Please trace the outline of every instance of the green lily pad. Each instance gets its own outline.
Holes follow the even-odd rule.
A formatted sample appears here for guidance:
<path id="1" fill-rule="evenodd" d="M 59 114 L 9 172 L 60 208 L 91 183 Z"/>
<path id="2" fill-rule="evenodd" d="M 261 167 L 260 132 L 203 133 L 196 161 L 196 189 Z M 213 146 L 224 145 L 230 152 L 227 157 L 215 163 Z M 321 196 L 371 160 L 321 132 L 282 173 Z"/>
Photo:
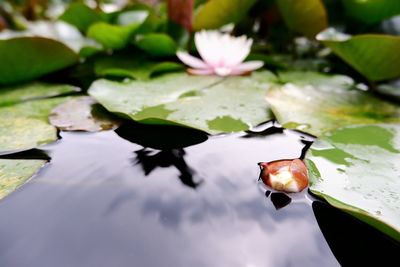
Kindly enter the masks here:
<path id="1" fill-rule="evenodd" d="M 343 5 L 348 15 L 357 20 L 364 23 L 370 24 L 377 23 L 383 20 L 391 17 L 400 14 L 400 1 L 386 0 L 342 0 Z"/>
<path id="2" fill-rule="evenodd" d="M 46 164 L 46 160 L 27 160 L 5 159 L 0 159 L 0 199 L 5 197 L 14 191 L 23 184 L 39 170 L 43 166 Z"/>
<path id="3" fill-rule="evenodd" d="M 327 12 L 323 3 L 321 0 L 307 0 L 303 1 L 283 0 L 276 0 L 283 18 L 286 24 L 290 29 L 294 31 L 305 35 L 311 38 L 313 38 L 320 32 L 327 27 L 328 23 Z"/>
<path id="4" fill-rule="evenodd" d="M 378 81 L 392 79 L 400 76 L 400 54 L 398 50 L 400 46 L 400 37 L 398 36 L 375 34 L 367 34 L 352 36 L 338 33 L 331 29 L 329 29 L 317 35 L 317 39 L 332 50 L 336 54 L 369 80 L 374 81 Z"/>
<path id="5" fill-rule="evenodd" d="M 0 57 L 1 61 L 0 68 L 0 85 L 4 85 L 31 80 L 52 72 L 57 71 L 74 64 L 78 62 L 79 56 L 72 50 L 60 42 L 40 37 L 22 37 L 5 40 L 0 40 Z"/>
<path id="6" fill-rule="evenodd" d="M 218 28 L 225 25 L 229 23 L 234 23 L 238 22 L 244 18 L 252 6 L 255 4 L 256 0 L 238 0 L 234 1 L 230 0 L 210 0 L 201 6 L 196 10 L 194 18 L 193 25 L 194 30 L 209 29 L 213 29 Z"/>
<path id="7" fill-rule="evenodd" d="M 51 126 L 48 122 L 48 116 L 51 110 L 56 106 L 70 98 L 67 97 L 60 97 L 56 98 L 44 99 L 33 101 L 29 101 L 13 105 L 0 108 L 0 153 L 9 153 L 13 151 L 19 151 L 31 149 L 46 144 L 56 141 L 58 139 L 56 127 Z"/>
<path id="8" fill-rule="evenodd" d="M 276 86 L 268 91 L 267 96 L 267 100 L 276 118 L 284 127 L 297 129 L 318 136 L 327 131 L 340 127 L 353 124 L 371 124 L 383 122 L 397 123 L 400 122 L 400 107 L 396 105 L 378 98 L 364 91 L 359 90 L 352 87 L 352 80 L 348 77 L 339 75 L 331 76 L 314 73 L 300 72 L 289 73 L 280 73 L 281 81 L 287 82 L 281 86 Z"/>
<path id="9" fill-rule="evenodd" d="M 310 189 L 312 193 L 325 199 L 332 205 L 347 212 L 390 236 L 397 241 L 400 241 L 400 170 L 397 165 L 400 160 L 400 125 L 376 124 L 374 125 L 356 125 L 338 129 L 332 132 L 327 133 L 314 143 L 307 155 L 307 164 L 309 168 L 310 182 Z"/>
<path id="10" fill-rule="evenodd" d="M 71 3 L 68 7 L 62 15 L 61 15 L 59 19 L 77 27 L 80 31 L 84 32 L 93 24 L 97 22 L 104 21 L 106 20 L 104 14 L 92 9 L 83 3 Z"/>
<path id="11" fill-rule="evenodd" d="M 142 36 L 138 36 L 135 44 L 141 49 L 149 54 L 153 56 L 165 57 L 166 56 L 174 56 L 177 50 L 177 45 L 173 39 L 169 35 L 161 33 L 150 33 Z"/>
<path id="12" fill-rule="evenodd" d="M 15 104 L 21 102 L 32 100 L 57 96 L 69 93 L 77 92 L 81 89 L 70 85 L 60 84 L 48 84 L 35 82 L 32 83 L 3 88 L 0 88 L 0 107 Z"/>
<path id="13" fill-rule="evenodd" d="M 89 28 L 87 33 L 88 37 L 92 38 L 101 44 L 106 48 L 111 49 L 122 49 L 128 45 L 134 33 L 138 28 L 141 24 L 123 25 L 125 26 L 119 25 L 114 25 L 107 23 L 103 22 L 99 22 L 94 24 Z"/>
<path id="14" fill-rule="evenodd" d="M 276 78 L 272 73 L 264 71 L 254 73 L 248 77 L 231 77 L 224 79 L 213 76 L 191 76 L 182 73 L 166 75 L 147 81 L 134 81 L 127 83 L 120 83 L 104 80 L 95 81 L 89 90 L 89 94 L 99 101 L 108 110 L 140 122 L 156 124 L 177 124 L 202 130 L 211 133 L 232 132 L 244 130 L 263 122 L 271 119 L 268 107 L 264 100 L 265 94 L 271 84 Z"/>
<path id="15" fill-rule="evenodd" d="M 96 132 L 106 130 L 115 129 L 119 124 L 117 120 L 113 117 L 101 106 L 92 98 L 87 96 L 81 96 L 83 97 L 74 98 L 63 103 L 54 108 L 49 116 L 49 120 L 52 125 L 62 130 L 69 131 L 81 131 Z"/>
<path id="16" fill-rule="evenodd" d="M 96 75 L 101 77 L 124 78 L 128 78 L 140 80 L 147 80 L 151 77 L 157 75 L 169 72 L 183 71 L 183 65 L 178 63 L 165 61 L 166 62 L 154 62 L 144 58 L 139 58 L 133 54 L 121 53 L 123 54 L 114 54 L 113 56 L 105 57 L 101 57 L 95 60 L 95 66 L 94 70 Z"/>

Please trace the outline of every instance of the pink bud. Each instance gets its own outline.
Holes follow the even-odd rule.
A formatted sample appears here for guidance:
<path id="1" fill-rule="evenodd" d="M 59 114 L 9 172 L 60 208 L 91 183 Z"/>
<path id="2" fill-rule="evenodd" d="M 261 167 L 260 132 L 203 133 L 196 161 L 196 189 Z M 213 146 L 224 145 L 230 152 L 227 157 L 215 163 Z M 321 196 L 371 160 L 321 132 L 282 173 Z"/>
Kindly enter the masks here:
<path id="1" fill-rule="evenodd" d="M 308 186 L 308 175 L 307 168 L 301 159 L 295 159 L 293 160 L 281 160 L 269 162 L 265 162 L 259 163 L 261 170 L 261 178 L 266 185 L 276 190 L 291 193 L 300 192 Z"/>

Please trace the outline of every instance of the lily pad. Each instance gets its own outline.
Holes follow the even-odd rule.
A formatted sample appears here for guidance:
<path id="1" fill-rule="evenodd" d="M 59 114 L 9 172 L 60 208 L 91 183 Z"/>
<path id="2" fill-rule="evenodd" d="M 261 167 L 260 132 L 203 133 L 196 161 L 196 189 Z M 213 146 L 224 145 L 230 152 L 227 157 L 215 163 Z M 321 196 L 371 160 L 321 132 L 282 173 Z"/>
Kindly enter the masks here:
<path id="1" fill-rule="evenodd" d="M 62 130 L 69 131 L 83 131 L 96 132 L 106 130 L 114 129 L 120 124 L 92 98 L 87 96 L 72 99 L 54 108 L 49 116 L 49 120 L 52 125 Z"/>
<path id="2" fill-rule="evenodd" d="M 23 102 L 23 103 L 13 105 L 0 108 L 0 153 L 10 153 L 14 151 L 19 151 L 31 149 L 46 144 L 56 141 L 58 138 L 56 129 L 48 123 L 48 115 L 53 108 L 68 99 L 68 97 L 57 97 L 59 98 L 54 98 Z"/>
<path id="3" fill-rule="evenodd" d="M 352 87 L 352 80 L 348 77 L 339 75 L 331 76 L 321 74 L 304 72 L 300 73 L 289 73 L 280 73 L 281 81 L 287 82 L 281 86 L 276 86 L 268 91 L 267 96 L 267 100 L 276 118 L 284 127 L 297 129 L 318 136 L 327 131 L 343 126 L 355 124 L 371 124 L 383 122 L 392 123 L 400 123 L 400 107 L 396 105 L 373 96 L 367 92 L 356 89 Z"/>
<path id="4" fill-rule="evenodd" d="M 89 90 L 89 94 L 99 101 L 109 111 L 118 113 L 137 121 L 154 124 L 177 124 L 202 130 L 211 133 L 232 132 L 244 130 L 263 122 L 271 119 L 268 107 L 263 99 L 268 88 L 276 78 L 272 73 L 264 71 L 255 73 L 248 77 L 232 77 L 225 79 L 212 76 L 191 76 L 182 73 L 166 75 L 147 81 L 134 81 L 127 83 L 120 83 L 104 80 L 95 81 Z"/>
<path id="5" fill-rule="evenodd" d="M 1 61 L 0 68 L 0 85 L 4 85 L 31 80 L 52 72 L 57 71 L 74 64 L 78 62 L 79 56 L 72 50 L 63 44 L 57 41 L 40 37 L 21 37 L 4 40 L 0 40 L 0 57 Z"/>
<path id="6" fill-rule="evenodd" d="M 65 11 L 65 12 L 58 18 L 78 28 L 81 31 L 85 33 L 89 26 L 97 22 L 104 21 L 106 20 L 104 14 L 92 9 L 83 3 L 71 3 Z"/>
<path id="7" fill-rule="evenodd" d="M 177 45 L 173 39 L 169 35 L 161 33 L 153 33 L 144 35 L 138 37 L 135 43 L 141 49 L 149 54 L 153 56 L 165 57 L 166 56 L 174 56 L 177 49 Z"/>
<path id="8" fill-rule="evenodd" d="M 400 45 L 400 37 L 398 36 L 375 34 L 367 34 L 351 36 L 339 33 L 331 29 L 329 29 L 317 35 L 317 39 L 332 50 L 336 54 L 364 76 L 371 81 L 378 81 L 392 79 L 400 76 L 400 55 L 398 52 Z"/>
<path id="9" fill-rule="evenodd" d="M 325 199 L 332 205 L 347 212 L 387 234 L 397 241 L 400 241 L 400 200 L 398 192 L 400 192 L 400 170 L 397 165 L 400 160 L 400 125 L 376 124 L 374 125 L 357 125 L 341 128 L 324 135 L 313 145 L 307 155 L 307 164 L 309 168 L 311 192 Z"/>
<path id="10" fill-rule="evenodd" d="M 400 14 L 400 2 L 391 0 L 362 0 L 364 1 L 356 0 L 342 0 L 343 5 L 345 8 L 348 15 L 355 19 L 364 23 L 370 24 L 377 23 L 387 18 Z"/>
<path id="11" fill-rule="evenodd" d="M 139 58 L 135 55 L 126 53 L 122 53 L 107 57 L 101 57 L 95 60 L 95 74 L 101 77 L 124 78 L 128 78 L 140 80 L 147 80 L 151 77 L 157 75 L 169 72 L 183 71 L 183 65 L 178 63 L 165 61 L 166 62 L 154 62 L 144 58 Z"/>
<path id="12" fill-rule="evenodd" d="M 46 160 L 27 160 L 5 159 L 0 159 L 0 199 L 5 197 L 14 191 L 23 184 L 39 170 L 43 166 L 46 164 Z"/>
<path id="13" fill-rule="evenodd" d="M 225 25 L 229 23 L 234 23 L 238 22 L 243 19 L 253 5 L 255 4 L 256 0 L 238 0 L 234 1 L 230 0 L 210 0 L 201 6 L 196 10 L 194 18 L 193 25 L 194 30 L 207 29 L 213 29 L 218 28 Z"/>
<path id="14" fill-rule="evenodd" d="M 141 24 L 123 25 L 114 25 L 104 22 L 99 22 L 92 25 L 88 30 L 87 35 L 103 45 L 106 49 L 121 49 L 128 45 L 134 33 L 138 28 Z"/>
<path id="15" fill-rule="evenodd" d="M 328 23 L 327 12 L 323 3 L 321 0 L 305 0 L 301 1 L 285 0 L 276 0 L 283 18 L 286 24 L 290 29 L 294 31 L 305 35 L 311 38 L 313 38 L 320 32 L 327 27 Z"/>
<path id="16" fill-rule="evenodd" d="M 15 104 L 21 102 L 32 100 L 45 98 L 57 96 L 61 95 L 80 91 L 80 88 L 69 85 L 61 84 L 49 84 L 43 83 L 36 82 L 32 83 L 15 86 L 12 86 L 0 89 L 0 107 Z"/>

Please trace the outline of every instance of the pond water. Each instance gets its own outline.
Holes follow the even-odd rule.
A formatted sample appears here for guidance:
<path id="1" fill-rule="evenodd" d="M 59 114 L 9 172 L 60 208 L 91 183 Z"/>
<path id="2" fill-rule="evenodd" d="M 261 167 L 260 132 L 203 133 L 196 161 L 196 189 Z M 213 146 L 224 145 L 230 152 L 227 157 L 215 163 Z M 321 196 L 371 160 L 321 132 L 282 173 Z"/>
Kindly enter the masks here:
<path id="1" fill-rule="evenodd" d="M 258 162 L 301 157 L 303 149 L 310 144 L 310 138 L 295 132 L 283 130 L 267 124 L 254 129 L 252 133 L 212 137 L 207 140 L 204 135 L 171 129 L 129 125 L 117 132 L 111 131 L 96 133 L 61 133 L 62 140 L 42 149 L 52 160 L 32 180 L 0 203 L 0 266 L 24 267 L 29 266 L 75 266 L 170 266 L 179 267 L 216 266 L 220 267 L 297 266 L 337 266 L 353 262 L 391 261 L 399 250 L 399 246 L 384 237 L 368 226 L 316 200 L 306 192 L 291 195 L 291 200 L 280 193 L 271 193 L 258 181 L 259 173 Z M 40 156 L 34 150 L 15 157 Z"/>

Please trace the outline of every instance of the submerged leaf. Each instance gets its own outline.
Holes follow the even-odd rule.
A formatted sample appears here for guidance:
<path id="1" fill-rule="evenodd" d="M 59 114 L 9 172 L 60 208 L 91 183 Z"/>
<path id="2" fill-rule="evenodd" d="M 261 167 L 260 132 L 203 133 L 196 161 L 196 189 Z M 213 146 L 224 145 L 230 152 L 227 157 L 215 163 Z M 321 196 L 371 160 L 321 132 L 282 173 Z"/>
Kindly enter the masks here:
<path id="1" fill-rule="evenodd" d="M 38 171 L 41 167 L 45 165 L 46 161 L 44 160 L 28 160 L 6 159 L 0 159 L 0 199 L 5 197 L 14 191 L 23 184 Z"/>
<path id="2" fill-rule="evenodd" d="M 307 163 L 309 170 L 311 192 L 327 200 L 330 204 L 347 212 L 382 231 L 396 240 L 400 242 L 400 199 L 397 194 L 400 190 L 400 171 L 398 164 L 400 157 L 400 125 L 377 124 L 375 125 L 362 125 L 345 127 L 326 134 L 313 144 L 307 156 Z"/>
<path id="3" fill-rule="evenodd" d="M 147 82 L 141 81 L 133 81 L 125 84 L 103 80 L 95 81 L 89 90 L 89 94 L 95 98 L 110 111 L 125 115 L 136 121 L 158 124 L 178 124 L 202 130 L 210 133 L 231 132 L 245 130 L 260 123 L 271 119 L 267 105 L 263 99 L 265 94 L 275 77 L 269 71 L 255 73 L 248 77 L 231 77 L 224 80 L 220 78 L 211 76 L 190 76 L 186 74 L 177 74 L 165 75 Z"/>
<path id="4" fill-rule="evenodd" d="M 113 129 L 118 126 L 118 122 L 99 105 L 97 103 L 93 98 L 85 96 L 83 97 L 75 98 L 59 105 L 53 109 L 49 117 L 49 120 L 51 124 L 62 130 L 71 131 L 85 131 L 94 132 Z"/>
<path id="5" fill-rule="evenodd" d="M 312 73 L 289 73 L 280 73 L 281 79 L 287 83 L 281 86 L 276 86 L 267 92 L 267 100 L 276 118 L 284 127 L 297 129 L 317 136 L 327 131 L 343 126 L 355 124 L 371 124 L 383 122 L 400 123 L 400 107 L 396 105 L 378 98 L 366 92 L 352 88 L 352 80 L 345 76 L 338 75 L 334 76 Z M 298 75 L 304 78 L 299 77 L 295 79 Z"/>

